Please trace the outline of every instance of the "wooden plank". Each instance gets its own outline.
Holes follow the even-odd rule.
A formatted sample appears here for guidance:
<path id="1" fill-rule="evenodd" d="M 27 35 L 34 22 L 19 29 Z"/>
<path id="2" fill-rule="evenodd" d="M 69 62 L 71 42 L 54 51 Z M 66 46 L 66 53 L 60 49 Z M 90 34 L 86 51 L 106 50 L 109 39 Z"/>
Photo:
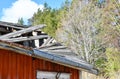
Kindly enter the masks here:
<path id="1" fill-rule="evenodd" d="M 26 68 L 27 66 L 26 70 L 27 74 L 27 78 L 25 79 L 31 79 L 32 78 L 31 69 L 32 69 L 31 64 L 32 66 L 31 61 L 31 57 L 27 56 L 26 57 L 26 61 L 27 65 Z"/>
<path id="2" fill-rule="evenodd" d="M 1 41 L 3 39 L 11 38 L 12 37 L 16 37 L 26 33 L 31 32 L 38 29 L 42 28 L 46 25 L 42 24 L 44 25 L 34 26 L 24 29 L 10 33 L 2 36 L 0 36 Z"/>
<path id="3" fill-rule="evenodd" d="M 9 61 L 8 59 L 9 64 L 8 67 L 9 65 L 8 70 L 9 78 L 7 79 L 11 79 L 12 75 L 11 77 L 12 72 L 11 67 L 12 69 L 12 64 L 11 66 L 12 62 L 11 64 L 12 60 L 11 52 L 9 52 Z"/>
<path id="4" fill-rule="evenodd" d="M 16 59 L 17 63 L 17 79 L 21 79 L 21 75 L 19 74 L 21 74 L 20 69 L 21 71 L 20 66 L 20 56 L 21 55 L 17 54 L 17 61 Z"/>
<path id="5" fill-rule="evenodd" d="M 64 46 L 52 46 L 48 47 L 46 46 L 42 48 L 39 49 L 44 49 L 51 50 L 62 49 L 66 49 L 68 47 Z"/>
<path id="6" fill-rule="evenodd" d="M 44 48 L 53 47 L 51 46 L 55 46 L 59 43 L 52 43 L 48 45 L 42 45 L 40 48 L 40 49 Z"/>
<path id="7" fill-rule="evenodd" d="M 15 68 L 17 68 L 16 64 L 17 66 L 16 59 L 16 53 L 14 53 L 11 51 L 10 50 L 11 56 L 11 71 L 12 71 L 11 75 L 11 79 L 16 79 L 17 77 L 17 69 Z"/>
<path id="8" fill-rule="evenodd" d="M 36 63 L 35 58 L 32 58 L 32 79 L 36 79 Z"/>
<path id="9" fill-rule="evenodd" d="M 51 44 L 54 39 L 55 38 L 51 38 L 47 43 L 46 45 L 47 45 Z"/>
<path id="10" fill-rule="evenodd" d="M 24 62 L 23 71 L 24 71 L 24 78 L 23 79 L 29 79 L 27 78 L 27 75 L 29 71 L 26 70 L 30 67 L 27 67 L 27 65 L 28 63 L 26 62 L 27 59 L 26 59 L 26 56 L 23 57 L 24 61 L 23 62 Z M 28 61 L 29 62 L 29 61 Z"/>
<path id="11" fill-rule="evenodd" d="M 0 48 L 0 79 L 2 79 L 2 60 L 3 62 L 2 57 L 3 57 L 2 54 L 2 50 Z"/>
<path id="12" fill-rule="evenodd" d="M 48 43 L 52 38 L 53 37 L 49 37 L 42 45 L 42 46 L 46 46 Z"/>
<path id="13" fill-rule="evenodd" d="M 9 73 L 9 75 L 10 77 L 5 76 L 8 74 L 3 74 L 5 75 L 4 77 L 0 77 L 1 79 L 35 79 L 36 77 L 36 72 L 37 70 L 55 72 L 59 72 L 66 73 L 70 72 L 71 74 L 71 78 L 69 79 L 79 79 L 79 75 L 77 74 L 79 74 L 78 70 L 70 68 L 70 67 L 65 66 L 53 63 L 52 62 L 41 59 L 34 59 L 32 63 L 31 59 L 32 61 L 31 57 L 25 56 L 26 55 L 17 54 L 16 52 L 8 51 L 4 50 L 3 53 L 1 50 L 0 53 L 1 51 L 0 55 L 1 59 L 0 57 L 0 69 L 1 71 L 1 68 L 3 73 L 1 74 L 5 73 Z M 4 53 L 9 53 L 9 55 L 9 57 L 5 55 L 8 55 L 8 54 L 6 54 Z M 7 71 L 6 67 L 8 66 L 8 72 L 5 71 Z M 9 63 L 4 63 L 8 61 L 9 61 Z M 2 66 L 5 66 L 3 67 L 1 67 L 1 66 L 2 63 Z M 32 71 L 30 74 L 29 71 Z M 3 61 L 5 58 L 5 62 Z M 34 76 L 32 77 L 30 78 L 30 76 Z M 28 62 L 31 61 L 30 63 Z M 1 54 L 2 52 L 2 56 Z"/>
<path id="14" fill-rule="evenodd" d="M 1 52 L 3 53 L 3 57 L 2 66 L 2 79 L 6 79 L 6 66 L 7 68 L 6 63 L 8 63 L 4 61 L 6 61 L 6 52 L 5 51 Z"/>
<path id="15" fill-rule="evenodd" d="M 25 79 L 25 75 L 24 66 L 25 66 L 24 55 L 21 55 L 21 63 L 22 61 L 21 66 L 20 68 L 22 73 L 21 76 L 22 74 L 22 79 Z"/>
<path id="16" fill-rule="evenodd" d="M 11 54 L 12 53 L 8 52 L 8 62 L 7 60 L 8 64 L 7 67 L 8 65 L 8 71 L 7 69 L 8 75 L 8 79 L 10 79 L 11 75 L 10 76 L 11 70 L 11 65 L 10 67 L 11 63 Z"/>
<path id="17" fill-rule="evenodd" d="M 41 39 L 48 38 L 48 35 L 38 35 L 40 36 L 35 36 L 25 37 L 21 37 L 8 39 L 1 39 L 8 42 L 19 42 L 23 41 L 34 40 Z"/>
<path id="18" fill-rule="evenodd" d="M 29 70 L 29 72 L 28 77 L 29 75 L 28 79 L 33 79 L 33 72 L 32 74 L 33 70 L 32 65 L 33 65 L 32 61 L 32 57 L 28 57 L 29 65 L 28 64 Z"/>
<path id="19" fill-rule="evenodd" d="M 24 29 L 24 28 L 11 25 L 6 24 L 4 23 L 0 23 L 0 26 L 7 27 L 15 28 L 16 29 L 20 30 Z"/>
<path id="20" fill-rule="evenodd" d="M 4 79 L 8 79 L 8 75 L 9 75 L 8 71 L 8 67 L 9 61 L 8 63 L 9 58 L 8 60 L 9 57 L 9 53 L 7 52 L 4 53 L 5 56 L 4 59 L 5 57 L 4 62 L 4 68 L 5 66 L 4 71 L 4 75 L 5 75 Z"/>
<path id="21" fill-rule="evenodd" d="M 0 50 L 0 79 L 4 78 L 3 77 L 3 60 L 4 56 L 3 58 L 4 51 L 2 50 Z"/>
<path id="22" fill-rule="evenodd" d="M 30 65 L 32 65 L 30 64 L 30 57 L 24 55 L 24 79 L 30 79 L 31 76 L 29 75 L 30 73 L 31 66 Z M 32 74 L 31 74 L 32 75 Z M 30 76 L 30 77 L 29 77 Z"/>
<path id="23" fill-rule="evenodd" d="M 63 49 L 53 50 L 41 49 L 39 50 L 41 51 L 54 53 L 71 53 L 72 51 L 67 49 Z"/>

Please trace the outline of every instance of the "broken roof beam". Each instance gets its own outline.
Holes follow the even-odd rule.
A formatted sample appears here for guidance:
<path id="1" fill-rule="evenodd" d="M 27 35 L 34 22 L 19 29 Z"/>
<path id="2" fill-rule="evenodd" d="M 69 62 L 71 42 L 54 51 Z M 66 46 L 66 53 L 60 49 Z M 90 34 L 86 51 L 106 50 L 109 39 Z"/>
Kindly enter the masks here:
<path id="1" fill-rule="evenodd" d="M 41 51 L 47 52 L 58 53 L 62 53 L 60 54 L 65 53 L 71 53 L 72 51 L 68 49 L 60 49 L 56 50 L 58 49 L 54 50 L 50 50 L 44 49 L 38 49 Z"/>
<path id="2" fill-rule="evenodd" d="M 7 39 L 1 39 L 8 42 L 20 42 L 24 41 L 33 40 L 41 39 L 48 38 L 48 35 L 38 35 L 40 36 L 36 36 L 24 37 L 13 38 Z"/>
<path id="3" fill-rule="evenodd" d="M 10 33 L 2 36 L 0 36 L 1 41 L 3 39 L 5 39 L 19 36 L 26 33 L 31 32 L 35 30 L 43 28 L 45 25 L 43 23 L 42 25 L 34 26 L 29 27 L 21 30 Z"/>
<path id="4" fill-rule="evenodd" d="M 13 28 L 20 30 L 24 29 L 25 28 L 15 26 L 2 23 L 0 23 L 0 26 L 4 27 L 8 27 Z"/>
<path id="5" fill-rule="evenodd" d="M 51 50 L 62 49 L 66 49 L 68 47 L 64 46 L 53 46 L 49 47 L 45 46 L 46 47 L 42 47 L 39 49 L 46 49 Z"/>
<path id="6" fill-rule="evenodd" d="M 42 49 L 47 48 L 54 46 L 61 46 L 61 44 L 56 42 L 57 43 L 51 43 L 47 45 L 41 46 L 38 48 L 40 49 L 44 48 Z"/>
<path id="7" fill-rule="evenodd" d="M 51 37 L 47 38 L 47 39 L 42 45 L 42 46 L 46 46 L 49 42 L 50 40 L 51 42 L 52 37 Z"/>

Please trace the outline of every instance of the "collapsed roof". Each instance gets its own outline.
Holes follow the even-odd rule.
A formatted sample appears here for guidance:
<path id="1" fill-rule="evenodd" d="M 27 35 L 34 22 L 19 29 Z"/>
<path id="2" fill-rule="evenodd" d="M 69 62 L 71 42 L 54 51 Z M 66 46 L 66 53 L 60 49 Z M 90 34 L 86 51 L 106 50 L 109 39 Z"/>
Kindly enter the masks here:
<path id="1" fill-rule="evenodd" d="M 94 67 L 78 57 L 74 52 L 75 51 L 70 50 L 68 47 L 64 46 L 56 41 L 55 39 L 49 36 L 45 33 L 40 30 L 41 29 L 45 27 L 45 25 L 44 24 L 36 26 L 26 26 L 13 23 L 4 22 L 0 21 L 0 48 L 9 50 L 16 51 L 16 52 L 31 56 L 33 57 L 46 59 L 46 60 L 60 64 L 70 67 L 72 67 L 81 70 L 81 69 L 89 72 L 94 74 L 98 74 L 97 70 Z"/>

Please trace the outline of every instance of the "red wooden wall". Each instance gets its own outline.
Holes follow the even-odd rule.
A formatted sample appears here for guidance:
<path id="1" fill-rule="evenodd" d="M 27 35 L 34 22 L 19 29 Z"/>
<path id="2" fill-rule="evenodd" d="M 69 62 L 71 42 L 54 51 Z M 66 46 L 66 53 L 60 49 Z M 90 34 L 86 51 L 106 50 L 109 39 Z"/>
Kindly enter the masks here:
<path id="1" fill-rule="evenodd" d="M 62 72 L 71 73 L 71 79 L 79 79 L 79 71 L 75 69 L 74 69 L 64 66 L 57 64 L 47 61 L 46 61 L 42 59 L 33 58 L 29 56 L 19 54 L 12 51 L 4 50 L 0 49 L 0 79 L 36 79 L 36 71 L 38 70 L 45 71 L 58 72 Z"/>

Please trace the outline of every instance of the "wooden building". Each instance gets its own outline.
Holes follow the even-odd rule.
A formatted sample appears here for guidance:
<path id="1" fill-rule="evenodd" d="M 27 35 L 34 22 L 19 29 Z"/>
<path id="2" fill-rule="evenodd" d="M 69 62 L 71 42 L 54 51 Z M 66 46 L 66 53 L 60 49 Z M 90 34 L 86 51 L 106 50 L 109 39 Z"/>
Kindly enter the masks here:
<path id="1" fill-rule="evenodd" d="M 37 29 L 39 29 L 45 25 L 41 25 L 36 27 L 24 27 L 17 24 L 10 23 L 4 22 L 0 22 L 0 29 L 2 28 L 4 30 L 0 30 L 0 75 L 0 79 L 81 79 L 81 72 L 84 71 L 94 74 L 96 74 L 98 73 L 96 69 L 94 67 L 78 57 L 75 53 L 65 46 L 62 45 L 54 40 L 49 36 L 44 33 L 40 32 L 41 31 Z M 32 34 L 33 31 L 39 33 L 38 35 L 34 36 Z M 39 42 L 39 47 L 36 47 L 35 42 L 36 40 L 38 44 Z M 33 43 L 34 45 L 34 46 L 32 45 Z M 11 29 L 13 30 L 10 30 Z"/>

